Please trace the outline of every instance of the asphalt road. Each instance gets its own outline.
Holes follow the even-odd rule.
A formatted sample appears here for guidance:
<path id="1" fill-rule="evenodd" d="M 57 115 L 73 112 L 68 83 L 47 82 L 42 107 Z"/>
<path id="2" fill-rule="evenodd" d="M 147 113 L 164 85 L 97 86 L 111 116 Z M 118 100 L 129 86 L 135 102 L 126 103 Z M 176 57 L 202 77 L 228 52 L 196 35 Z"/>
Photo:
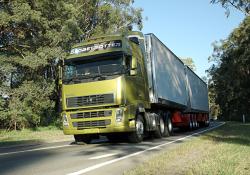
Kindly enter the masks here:
<path id="1" fill-rule="evenodd" d="M 164 150 L 169 149 L 169 152 L 176 144 L 180 144 L 185 140 L 190 139 L 209 130 L 211 130 L 223 124 L 218 122 L 212 122 L 209 127 L 200 129 L 190 132 L 176 132 L 173 136 L 161 139 L 149 139 L 139 144 L 123 143 L 110 143 L 105 138 L 98 140 L 91 144 L 85 145 L 86 144 L 78 145 L 73 142 L 64 142 L 42 145 L 29 145 L 6 147 L 0 147 L 0 175 L 35 175 L 33 174 L 42 175 L 76 175 L 85 174 L 98 175 L 123 174 L 123 172 L 136 166 L 154 154 L 164 149 Z"/>

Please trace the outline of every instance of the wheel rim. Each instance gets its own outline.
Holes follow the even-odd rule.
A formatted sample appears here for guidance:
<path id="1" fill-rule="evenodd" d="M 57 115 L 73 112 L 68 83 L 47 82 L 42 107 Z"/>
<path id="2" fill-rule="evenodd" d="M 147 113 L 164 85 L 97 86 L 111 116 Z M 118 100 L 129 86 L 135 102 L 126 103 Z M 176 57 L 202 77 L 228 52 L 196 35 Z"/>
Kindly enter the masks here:
<path id="1" fill-rule="evenodd" d="M 172 130 L 172 123 L 170 117 L 168 120 L 168 128 L 171 133 Z"/>
<path id="2" fill-rule="evenodd" d="M 143 122 L 139 120 L 137 120 L 136 125 L 136 132 L 141 135 L 144 133 L 144 129 Z"/>
<path id="3" fill-rule="evenodd" d="M 160 130 L 161 134 L 163 134 L 165 129 L 165 125 L 163 120 L 164 119 L 160 118 Z"/>

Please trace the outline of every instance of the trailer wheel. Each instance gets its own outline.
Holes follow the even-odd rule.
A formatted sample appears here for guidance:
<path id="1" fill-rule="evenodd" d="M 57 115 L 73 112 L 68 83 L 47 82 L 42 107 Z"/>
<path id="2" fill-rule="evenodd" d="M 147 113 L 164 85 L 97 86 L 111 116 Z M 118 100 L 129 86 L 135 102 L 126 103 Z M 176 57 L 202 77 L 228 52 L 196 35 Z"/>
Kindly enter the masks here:
<path id="1" fill-rule="evenodd" d="M 129 132 L 129 136 L 128 138 L 130 142 L 134 143 L 138 143 L 142 141 L 144 136 L 144 131 L 145 133 L 144 128 L 145 130 L 144 120 L 143 118 L 139 113 L 136 118 L 135 124 L 136 128 L 135 126 L 135 131 L 130 133 Z"/>
<path id="2" fill-rule="evenodd" d="M 195 126 L 196 130 L 198 127 L 198 123 L 196 117 L 195 119 Z"/>
<path id="3" fill-rule="evenodd" d="M 90 135 L 84 135 L 80 134 L 82 135 L 74 135 L 75 141 L 76 143 L 81 142 L 87 143 L 87 144 L 91 142 L 92 138 L 91 139 Z"/>
<path id="4" fill-rule="evenodd" d="M 192 122 L 193 128 L 195 131 L 196 127 L 196 124 L 195 117 L 192 117 Z"/>
<path id="5" fill-rule="evenodd" d="M 193 129 L 193 124 L 191 120 L 189 120 L 189 124 L 188 129 L 191 130 Z"/>

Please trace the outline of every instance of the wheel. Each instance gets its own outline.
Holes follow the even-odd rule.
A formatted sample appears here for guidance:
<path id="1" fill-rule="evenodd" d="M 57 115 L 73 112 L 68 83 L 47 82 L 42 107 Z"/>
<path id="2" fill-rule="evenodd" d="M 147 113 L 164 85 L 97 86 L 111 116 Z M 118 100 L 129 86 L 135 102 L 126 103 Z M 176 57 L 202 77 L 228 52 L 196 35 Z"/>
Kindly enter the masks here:
<path id="1" fill-rule="evenodd" d="M 165 120 L 164 124 L 165 122 L 165 127 L 164 131 L 162 135 L 163 137 L 167 137 L 173 134 L 173 127 L 171 117 L 171 113 L 169 112 L 168 111 L 165 115 Z"/>
<path id="2" fill-rule="evenodd" d="M 193 128 L 193 124 L 191 120 L 190 118 L 189 123 L 188 129 L 191 131 Z"/>
<path id="3" fill-rule="evenodd" d="M 145 129 L 144 121 L 142 115 L 138 114 L 140 115 L 137 115 L 135 122 L 135 131 L 130 133 L 129 132 L 129 137 L 128 137 L 130 142 L 134 143 L 138 143 L 142 141 L 144 136 L 144 131 L 145 133 L 144 129 Z"/>
<path id="4" fill-rule="evenodd" d="M 74 135 L 75 140 L 76 144 L 78 142 L 83 142 L 87 143 L 87 144 L 91 142 L 92 138 L 88 135 Z"/>
<path id="5" fill-rule="evenodd" d="M 196 122 L 194 117 L 193 116 L 192 121 L 193 129 L 196 129 Z"/>
<path id="6" fill-rule="evenodd" d="M 165 123 L 162 117 L 160 115 L 159 124 L 156 128 L 157 129 L 153 132 L 153 136 L 156 138 L 160 138 L 163 137 L 164 133 L 165 131 L 166 133 L 167 128 Z"/>

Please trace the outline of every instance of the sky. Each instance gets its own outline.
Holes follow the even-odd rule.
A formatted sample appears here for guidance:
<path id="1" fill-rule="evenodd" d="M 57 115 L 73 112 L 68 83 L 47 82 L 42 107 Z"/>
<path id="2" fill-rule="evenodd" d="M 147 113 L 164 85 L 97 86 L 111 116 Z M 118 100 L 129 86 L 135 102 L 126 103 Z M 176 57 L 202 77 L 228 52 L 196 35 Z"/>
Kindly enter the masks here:
<path id="1" fill-rule="evenodd" d="M 225 16 L 225 9 L 218 4 L 210 4 L 210 0 L 135 0 L 134 6 L 143 8 L 144 26 L 142 30 L 143 33 L 153 33 L 169 48 L 179 57 L 182 58 L 191 57 L 194 61 L 196 68 L 196 73 L 201 77 L 206 75 L 205 71 L 209 68 L 212 63 L 208 63 L 208 57 L 212 55 L 213 51 L 212 42 L 219 41 L 222 39 L 226 39 L 233 30 L 233 29 L 237 27 L 244 18 L 243 14 L 235 9 L 231 9 L 229 17 Z"/>

